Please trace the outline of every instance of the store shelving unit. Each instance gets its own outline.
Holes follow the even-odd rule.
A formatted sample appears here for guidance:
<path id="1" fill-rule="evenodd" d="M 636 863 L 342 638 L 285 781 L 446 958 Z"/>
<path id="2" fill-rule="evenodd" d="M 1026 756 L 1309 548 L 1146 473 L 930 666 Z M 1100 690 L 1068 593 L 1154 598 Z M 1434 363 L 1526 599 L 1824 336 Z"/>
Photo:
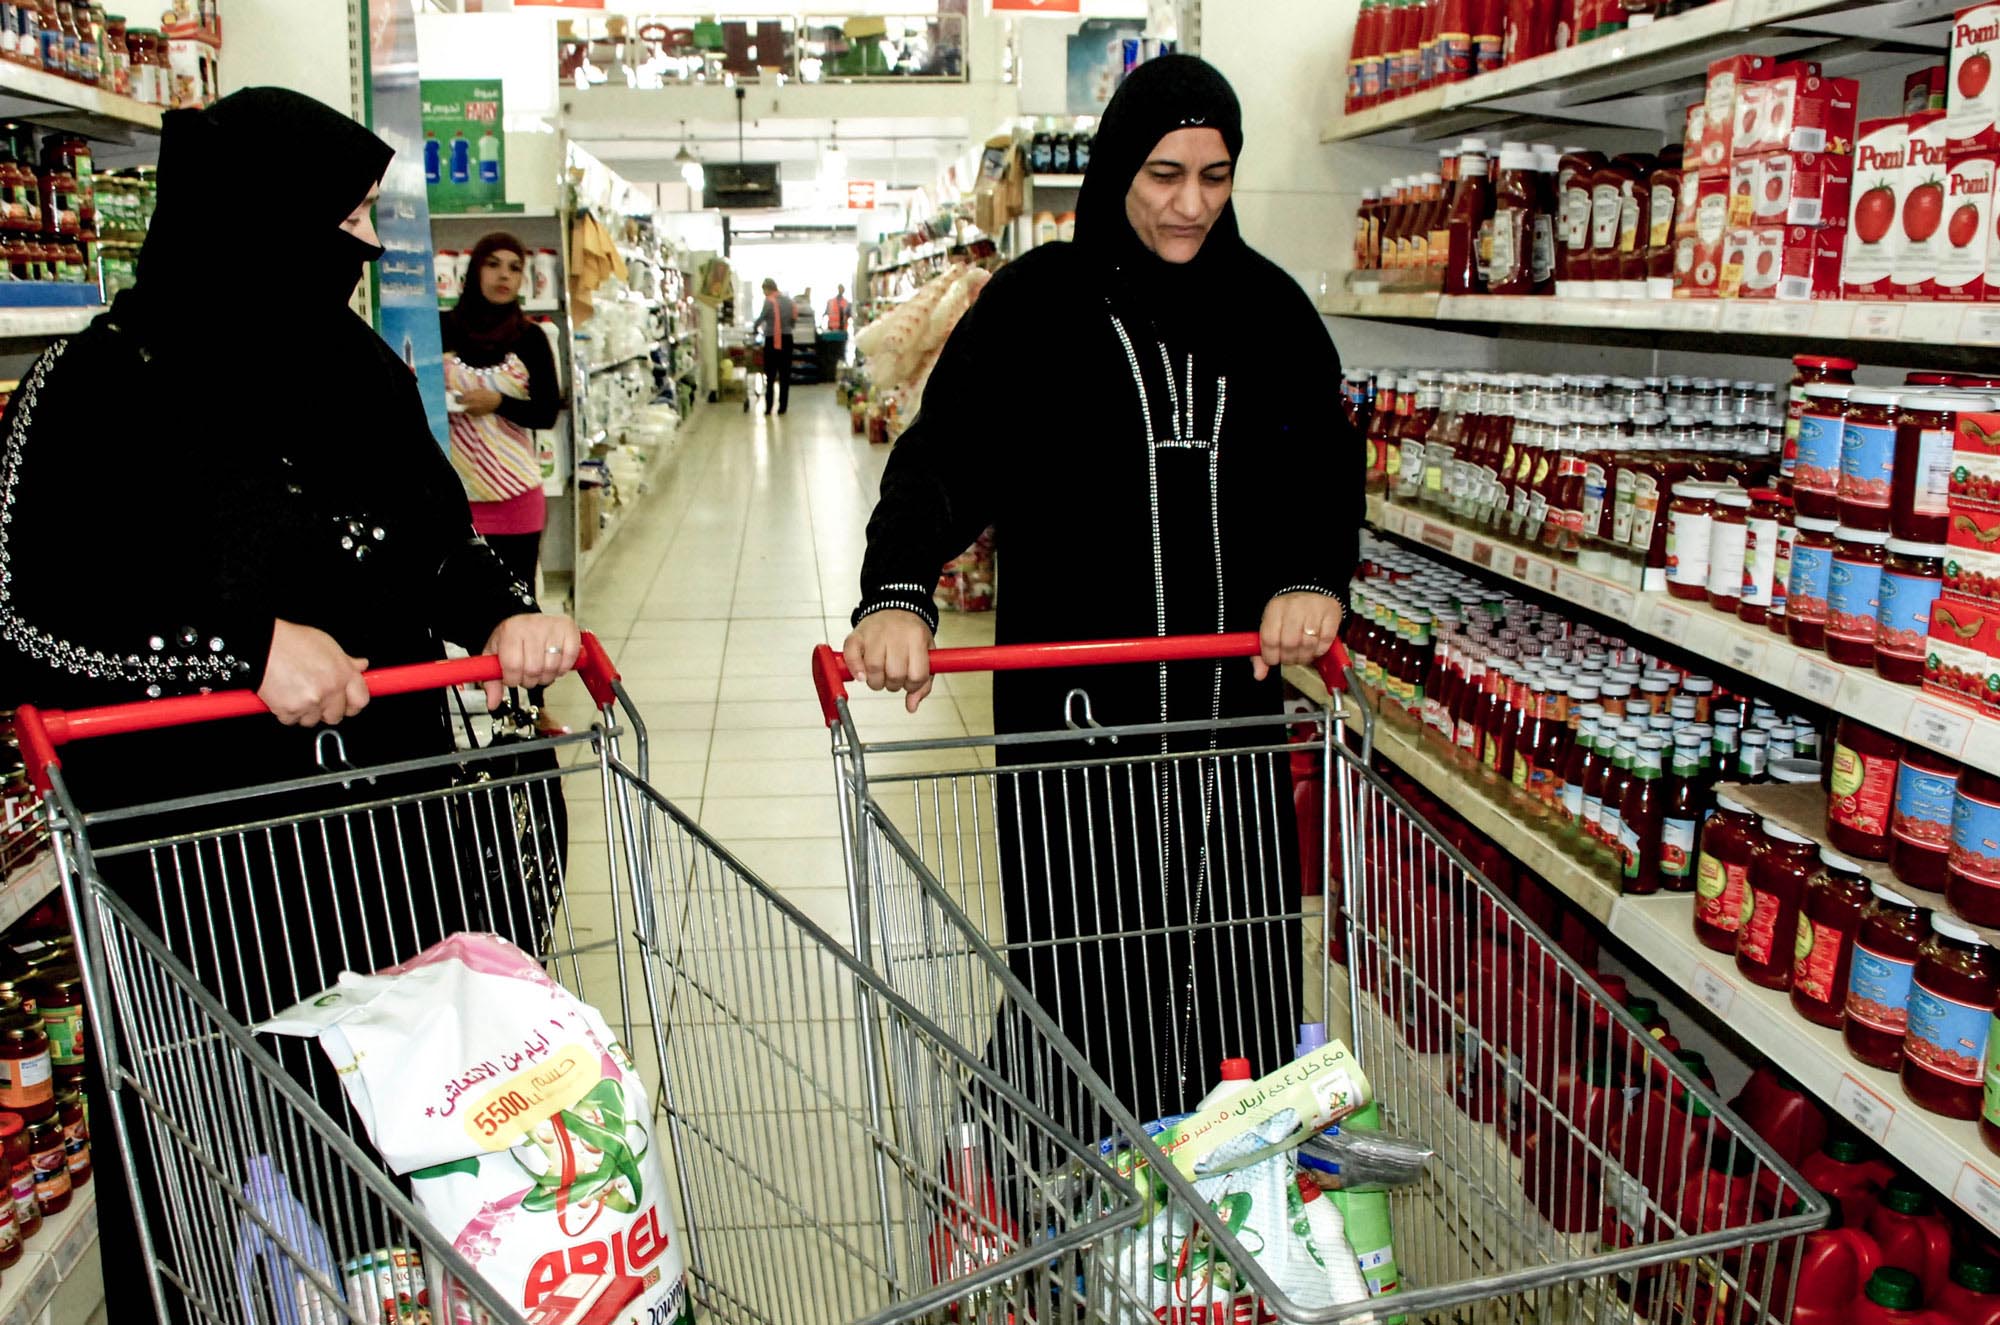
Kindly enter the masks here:
<path id="1" fill-rule="evenodd" d="M 24 1245 L 22 1259 L 0 1275 L 0 1325 L 67 1325 L 88 1320 L 104 1298 L 103 1271 L 96 1253 L 98 1226 L 94 1183 L 77 1190 L 68 1208 L 45 1219 L 43 1227 Z M 107 1129 L 103 1141 L 103 1162 L 119 1163 Z"/>
<path id="2" fill-rule="evenodd" d="M 1635 588 L 1494 538 L 1480 536 L 1445 521 L 1370 496 L 1368 520 L 1379 531 L 1408 540 L 1433 555 L 1460 562 L 1495 579 L 1545 594 L 1608 619 L 1624 633 L 1712 662 L 1779 691 L 1788 691 L 1837 714 L 1853 717 L 1989 771 L 2000 772 L 2000 721 L 1909 686 L 1886 682 L 1871 669 L 1845 666 L 1768 631 L 1697 603 Z"/>
<path id="3" fill-rule="evenodd" d="M 0 886 L 0 931 L 9 928 L 57 890 L 62 881 L 53 852 L 44 850 L 31 861 L 9 874 Z"/>
<path id="4" fill-rule="evenodd" d="M 1532 123 L 1582 123 L 1603 127 L 1660 128 L 1662 102 L 1675 98 L 1686 102 L 1690 85 L 1718 55 L 1747 51 L 1821 59 L 1831 73 L 1848 74 L 1867 64 L 1882 45 L 1945 50 L 1943 31 L 1957 6 L 1950 0 L 1717 0 L 1667 19 L 1343 116 L 1322 131 L 1323 143 L 1375 140 L 1429 141 L 1496 126 Z"/>
<path id="5" fill-rule="evenodd" d="M 0 118 L 25 118 L 106 140 L 128 141 L 134 133 L 159 133 L 162 122 L 162 110 L 126 96 L 117 95 L 12 61 L 0 62 Z"/>

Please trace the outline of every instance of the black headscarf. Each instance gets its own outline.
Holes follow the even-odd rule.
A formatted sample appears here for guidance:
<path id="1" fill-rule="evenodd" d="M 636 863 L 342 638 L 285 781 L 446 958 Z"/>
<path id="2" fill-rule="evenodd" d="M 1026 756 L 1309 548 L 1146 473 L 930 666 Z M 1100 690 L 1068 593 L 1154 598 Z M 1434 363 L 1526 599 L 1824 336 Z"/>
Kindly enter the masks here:
<path id="1" fill-rule="evenodd" d="M 1145 246 L 1126 218 L 1125 200 L 1132 183 L 1162 138 L 1183 128 L 1214 128 L 1220 133 L 1233 163 L 1240 159 L 1243 143 L 1240 104 L 1226 79 L 1211 65 L 1194 56 L 1168 55 L 1143 63 L 1128 76 L 1113 97 L 1094 134 L 1091 159 L 1077 206 L 1075 240 L 1093 268 L 1103 273 L 1112 302 L 1126 312 L 1146 315 L 1163 338 L 1183 344 L 1207 339 L 1202 332 L 1217 325 L 1235 273 L 1249 251 L 1240 234 L 1232 202 L 1225 205 L 1195 258 L 1185 263 L 1166 262 Z"/>
<path id="2" fill-rule="evenodd" d="M 481 365 L 496 360 L 517 343 L 527 322 L 518 300 L 499 306 L 485 298 L 480 276 L 487 260 L 495 253 L 513 252 L 526 264 L 529 251 L 520 239 L 507 232 L 493 232 L 482 237 L 470 252 L 465 284 L 457 303 L 444 317 L 447 341 L 457 347 L 462 356 L 469 351 Z"/>
<path id="3" fill-rule="evenodd" d="M 241 343 L 243 328 L 273 321 L 307 334 L 342 314 L 367 264 L 383 252 L 339 227 L 383 175 L 394 152 L 365 126 L 312 98 L 283 88 L 253 87 L 231 94 L 205 109 L 168 111 L 163 120 L 158 201 L 138 263 L 136 288 L 120 296 L 116 320 L 155 350 L 200 340 L 184 333 L 235 328 L 224 343 Z M 253 222 L 240 226 L 221 221 L 221 200 L 254 191 L 258 204 Z"/>

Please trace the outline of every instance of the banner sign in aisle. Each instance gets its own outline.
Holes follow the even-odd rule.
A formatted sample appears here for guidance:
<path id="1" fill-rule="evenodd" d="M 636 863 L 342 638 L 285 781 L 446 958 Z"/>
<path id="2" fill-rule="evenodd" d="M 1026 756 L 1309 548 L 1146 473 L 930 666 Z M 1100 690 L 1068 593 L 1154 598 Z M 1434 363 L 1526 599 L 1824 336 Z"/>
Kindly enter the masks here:
<path id="1" fill-rule="evenodd" d="M 505 204 L 504 100 L 501 80 L 427 79 L 421 82 L 421 115 L 424 138 L 424 170 L 430 204 L 437 212 L 458 213 L 501 209 Z"/>
<path id="2" fill-rule="evenodd" d="M 386 254 L 373 268 L 375 324 L 378 332 L 416 376 L 431 431 L 441 448 L 448 444 L 448 424 L 429 210 L 424 180 L 416 35 L 412 0 L 369 0 L 367 103 L 367 125 L 396 152 L 382 183 L 380 200 L 375 210 L 376 228 Z"/>

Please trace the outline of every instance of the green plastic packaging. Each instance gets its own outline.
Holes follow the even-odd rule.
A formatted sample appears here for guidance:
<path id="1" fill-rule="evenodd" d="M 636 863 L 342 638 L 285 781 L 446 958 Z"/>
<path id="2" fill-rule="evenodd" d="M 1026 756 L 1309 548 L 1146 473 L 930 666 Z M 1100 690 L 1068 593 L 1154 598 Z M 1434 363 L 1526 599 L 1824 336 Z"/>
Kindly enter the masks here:
<path id="1" fill-rule="evenodd" d="M 1347 1239 L 1358 1260 L 1371 1296 L 1387 1296 L 1400 1292 L 1400 1273 L 1396 1261 L 1388 1196 L 1387 1192 L 1337 1191 L 1326 1195 L 1335 1202 L 1343 1218 Z M 1379 1129 L 1382 1125 L 1378 1106 L 1372 1103 L 1352 1114 L 1349 1121 L 1353 1126 Z M 1406 1316 L 1387 1317 L 1383 1325 L 1405 1325 Z"/>

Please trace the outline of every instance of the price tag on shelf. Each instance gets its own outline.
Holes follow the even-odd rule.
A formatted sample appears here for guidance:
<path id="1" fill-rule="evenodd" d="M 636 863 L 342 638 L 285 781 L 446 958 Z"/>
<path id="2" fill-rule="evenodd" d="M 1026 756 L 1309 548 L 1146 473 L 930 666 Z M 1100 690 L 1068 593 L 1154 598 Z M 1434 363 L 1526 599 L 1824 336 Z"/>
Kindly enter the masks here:
<path id="1" fill-rule="evenodd" d="M 1634 610 L 1635 598 L 1632 592 L 1615 586 L 1599 585 L 1597 591 L 1597 606 L 1599 611 L 1605 615 L 1621 621 L 1629 621 Z"/>
<path id="2" fill-rule="evenodd" d="M 1526 582 L 1537 589 L 1548 591 L 1553 587 L 1554 577 L 1554 568 L 1548 563 L 1537 558 L 1526 560 Z"/>
<path id="3" fill-rule="evenodd" d="M 1722 660 L 1729 666 L 1739 671 L 1754 674 L 1762 668 L 1767 652 L 1766 643 L 1740 635 L 1732 635 L 1722 650 Z"/>
<path id="4" fill-rule="evenodd" d="M 1807 333 L 1813 323 L 1814 307 L 1810 302 L 1782 302 L 1769 305 L 1764 318 L 1764 328 L 1768 334 L 1802 336 Z"/>
<path id="5" fill-rule="evenodd" d="M 1494 569 L 1498 551 L 1497 545 L 1484 540 L 1475 540 L 1471 558 L 1475 564 L 1489 570 Z"/>
<path id="6" fill-rule="evenodd" d="M 1473 553 L 1475 540 L 1469 533 L 1457 532 L 1452 535 L 1452 554 L 1462 560 L 1471 560 Z"/>
<path id="7" fill-rule="evenodd" d="M 1725 302 L 1719 320 L 1719 331 L 1743 334 L 1757 334 L 1765 331 L 1768 311 L 1772 306 L 1753 301 L 1730 300 Z"/>
<path id="8" fill-rule="evenodd" d="M 1802 656 L 1795 663 L 1791 679 L 1792 687 L 1816 703 L 1826 707 L 1832 705 L 1839 692 L 1843 677 L 1841 670 Z"/>
<path id="9" fill-rule="evenodd" d="M 1417 539 L 1426 546 L 1438 551 L 1449 554 L 1453 551 L 1456 532 L 1451 526 L 1427 521 L 1422 521 L 1416 535 Z"/>
<path id="10" fill-rule="evenodd" d="M 1919 700 L 1914 700 L 1904 730 L 1905 737 L 1955 757 L 1962 753 L 1973 726 L 1972 715 Z"/>
<path id="11" fill-rule="evenodd" d="M 1909 304 L 1902 319 L 1901 330 L 1903 339 L 1934 344 L 1955 344 L 1959 342 L 1962 320 L 1965 310 L 1962 306 L 1946 303 Z"/>
<path id="12" fill-rule="evenodd" d="M 1736 991 L 1732 983 L 1705 963 L 1696 963 L 1692 978 L 1692 988 L 1697 998 L 1719 1016 L 1727 1016 L 1733 1006 Z"/>
<path id="13" fill-rule="evenodd" d="M 1837 1112 L 1878 1144 L 1883 1143 L 1895 1117 L 1896 1107 L 1851 1074 L 1843 1074 L 1832 1101 Z"/>
<path id="14" fill-rule="evenodd" d="M 1952 1192 L 1953 1201 L 1976 1218 L 1990 1230 L 2000 1234 L 2000 1185 L 1971 1162 L 1965 1162 Z"/>
<path id="15" fill-rule="evenodd" d="M 1690 613 L 1681 609 L 1661 605 L 1655 607 L 1650 625 L 1651 632 L 1669 643 L 1680 645 L 1685 644 L 1691 624 Z"/>
<path id="16" fill-rule="evenodd" d="M 1888 340 L 1901 339 L 1906 304 L 1879 303 L 1858 304 L 1854 310 L 1852 335 L 1858 339 Z"/>
<path id="17" fill-rule="evenodd" d="M 1966 309 L 1960 322 L 1959 337 L 1961 343 L 1972 345 L 2000 345 L 2000 308 L 1988 307 Z"/>

